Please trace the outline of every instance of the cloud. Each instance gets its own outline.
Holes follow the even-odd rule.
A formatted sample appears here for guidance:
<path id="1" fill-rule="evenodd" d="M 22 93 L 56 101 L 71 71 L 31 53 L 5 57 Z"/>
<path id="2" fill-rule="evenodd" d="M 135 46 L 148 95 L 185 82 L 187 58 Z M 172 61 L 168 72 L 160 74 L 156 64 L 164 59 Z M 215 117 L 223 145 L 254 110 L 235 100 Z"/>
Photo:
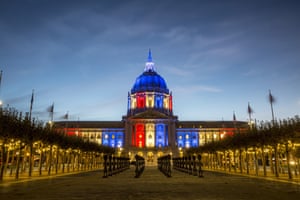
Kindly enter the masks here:
<path id="1" fill-rule="evenodd" d="M 194 93 L 203 92 L 218 93 L 222 91 L 221 89 L 211 86 L 200 85 L 197 85 L 193 86 L 185 86 L 187 87 L 179 86 L 175 86 L 173 90 L 174 91 L 176 91 L 176 93 Z"/>
<path id="2" fill-rule="evenodd" d="M 167 74 L 171 74 L 170 75 L 172 74 L 178 76 L 186 77 L 191 75 L 192 73 L 190 71 L 183 69 L 179 67 L 170 67 L 170 66 L 168 67 L 164 66 L 165 70 L 166 68 Z"/>

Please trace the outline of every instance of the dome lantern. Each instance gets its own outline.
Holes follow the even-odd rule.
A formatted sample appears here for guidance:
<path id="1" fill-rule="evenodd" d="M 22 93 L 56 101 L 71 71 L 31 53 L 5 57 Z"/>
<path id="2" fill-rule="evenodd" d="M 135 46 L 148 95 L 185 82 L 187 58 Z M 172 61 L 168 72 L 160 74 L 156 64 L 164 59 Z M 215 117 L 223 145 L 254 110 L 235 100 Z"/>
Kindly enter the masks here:
<path id="1" fill-rule="evenodd" d="M 135 82 L 131 90 L 131 93 L 144 92 L 157 92 L 162 93 L 169 94 L 169 90 L 165 81 L 155 70 L 154 66 L 154 62 L 152 60 L 152 56 L 151 49 L 149 49 L 147 62 L 146 62 L 144 71 L 141 75 L 137 77 Z"/>
<path id="2" fill-rule="evenodd" d="M 144 72 L 155 72 L 154 63 L 152 60 L 152 56 L 151 49 L 149 49 L 147 63 L 146 61 Z"/>

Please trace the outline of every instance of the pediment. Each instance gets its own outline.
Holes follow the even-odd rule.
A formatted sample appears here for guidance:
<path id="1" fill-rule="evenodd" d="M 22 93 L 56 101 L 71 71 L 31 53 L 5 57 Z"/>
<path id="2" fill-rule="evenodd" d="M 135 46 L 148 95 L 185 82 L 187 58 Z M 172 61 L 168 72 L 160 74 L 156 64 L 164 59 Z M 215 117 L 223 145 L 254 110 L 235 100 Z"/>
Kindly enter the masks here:
<path id="1" fill-rule="evenodd" d="M 135 118 L 151 119 L 159 118 L 159 119 L 163 118 L 167 119 L 168 117 L 169 116 L 165 114 L 155 110 L 147 110 L 145 111 L 140 113 L 134 114 L 136 115 L 131 118 L 137 119 Z"/>

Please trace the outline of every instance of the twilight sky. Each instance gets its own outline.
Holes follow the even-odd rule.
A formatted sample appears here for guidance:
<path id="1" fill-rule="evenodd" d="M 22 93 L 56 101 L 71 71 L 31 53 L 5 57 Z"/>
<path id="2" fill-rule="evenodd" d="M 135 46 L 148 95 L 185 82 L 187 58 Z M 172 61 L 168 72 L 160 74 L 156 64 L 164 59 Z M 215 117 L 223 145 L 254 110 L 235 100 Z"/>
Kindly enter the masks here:
<path id="1" fill-rule="evenodd" d="M 168 88 L 172 91 L 174 104 L 174 113 L 181 120 L 231 120 L 235 110 L 237 120 L 248 120 L 247 107 L 248 101 L 254 111 L 253 118 L 260 120 L 271 120 L 271 113 L 268 101 L 269 88 L 276 99 L 274 110 L 276 118 L 287 118 L 300 114 L 300 1 L 264 0 L 227 1 L 191 0 L 184 1 L 162 0 L 119 0 L 102 1 L 50 0 L 0 0 L 0 68 L 3 72 L 0 92 L 0 96 L 5 106 L 9 105 L 24 113 L 29 111 L 32 89 L 34 89 L 33 117 L 43 120 L 50 120 L 46 109 L 54 102 L 54 120 L 59 120 L 68 110 L 71 120 L 121 120 L 127 109 L 127 95 L 137 78 L 143 71 L 149 48 L 151 49 L 157 72 L 166 80 Z"/>

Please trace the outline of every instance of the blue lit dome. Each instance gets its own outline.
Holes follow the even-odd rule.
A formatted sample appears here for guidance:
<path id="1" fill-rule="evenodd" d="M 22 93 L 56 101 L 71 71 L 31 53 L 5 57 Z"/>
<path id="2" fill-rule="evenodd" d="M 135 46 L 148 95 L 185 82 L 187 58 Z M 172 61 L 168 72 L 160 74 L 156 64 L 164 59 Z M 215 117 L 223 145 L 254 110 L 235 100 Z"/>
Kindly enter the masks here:
<path id="1" fill-rule="evenodd" d="M 135 82 L 134 85 L 131 90 L 131 93 L 141 92 L 150 91 L 165 93 L 169 93 L 165 80 L 158 74 L 154 71 L 146 71 L 138 77 Z"/>
<path id="2" fill-rule="evenodd" d="M 155 71 L 154 67 L 154 63 L 152 61 L 152 57 L 150 49 L 149 51 L 148 60 L 146 63 L 144 71 L 136 80 L 131 90 L 131 93 L 142 92 L 147 92 L 145 91 L 154 92 L 169 93 L 169 88 L 168 90 L 167 85 L 164 79 Z"/>

